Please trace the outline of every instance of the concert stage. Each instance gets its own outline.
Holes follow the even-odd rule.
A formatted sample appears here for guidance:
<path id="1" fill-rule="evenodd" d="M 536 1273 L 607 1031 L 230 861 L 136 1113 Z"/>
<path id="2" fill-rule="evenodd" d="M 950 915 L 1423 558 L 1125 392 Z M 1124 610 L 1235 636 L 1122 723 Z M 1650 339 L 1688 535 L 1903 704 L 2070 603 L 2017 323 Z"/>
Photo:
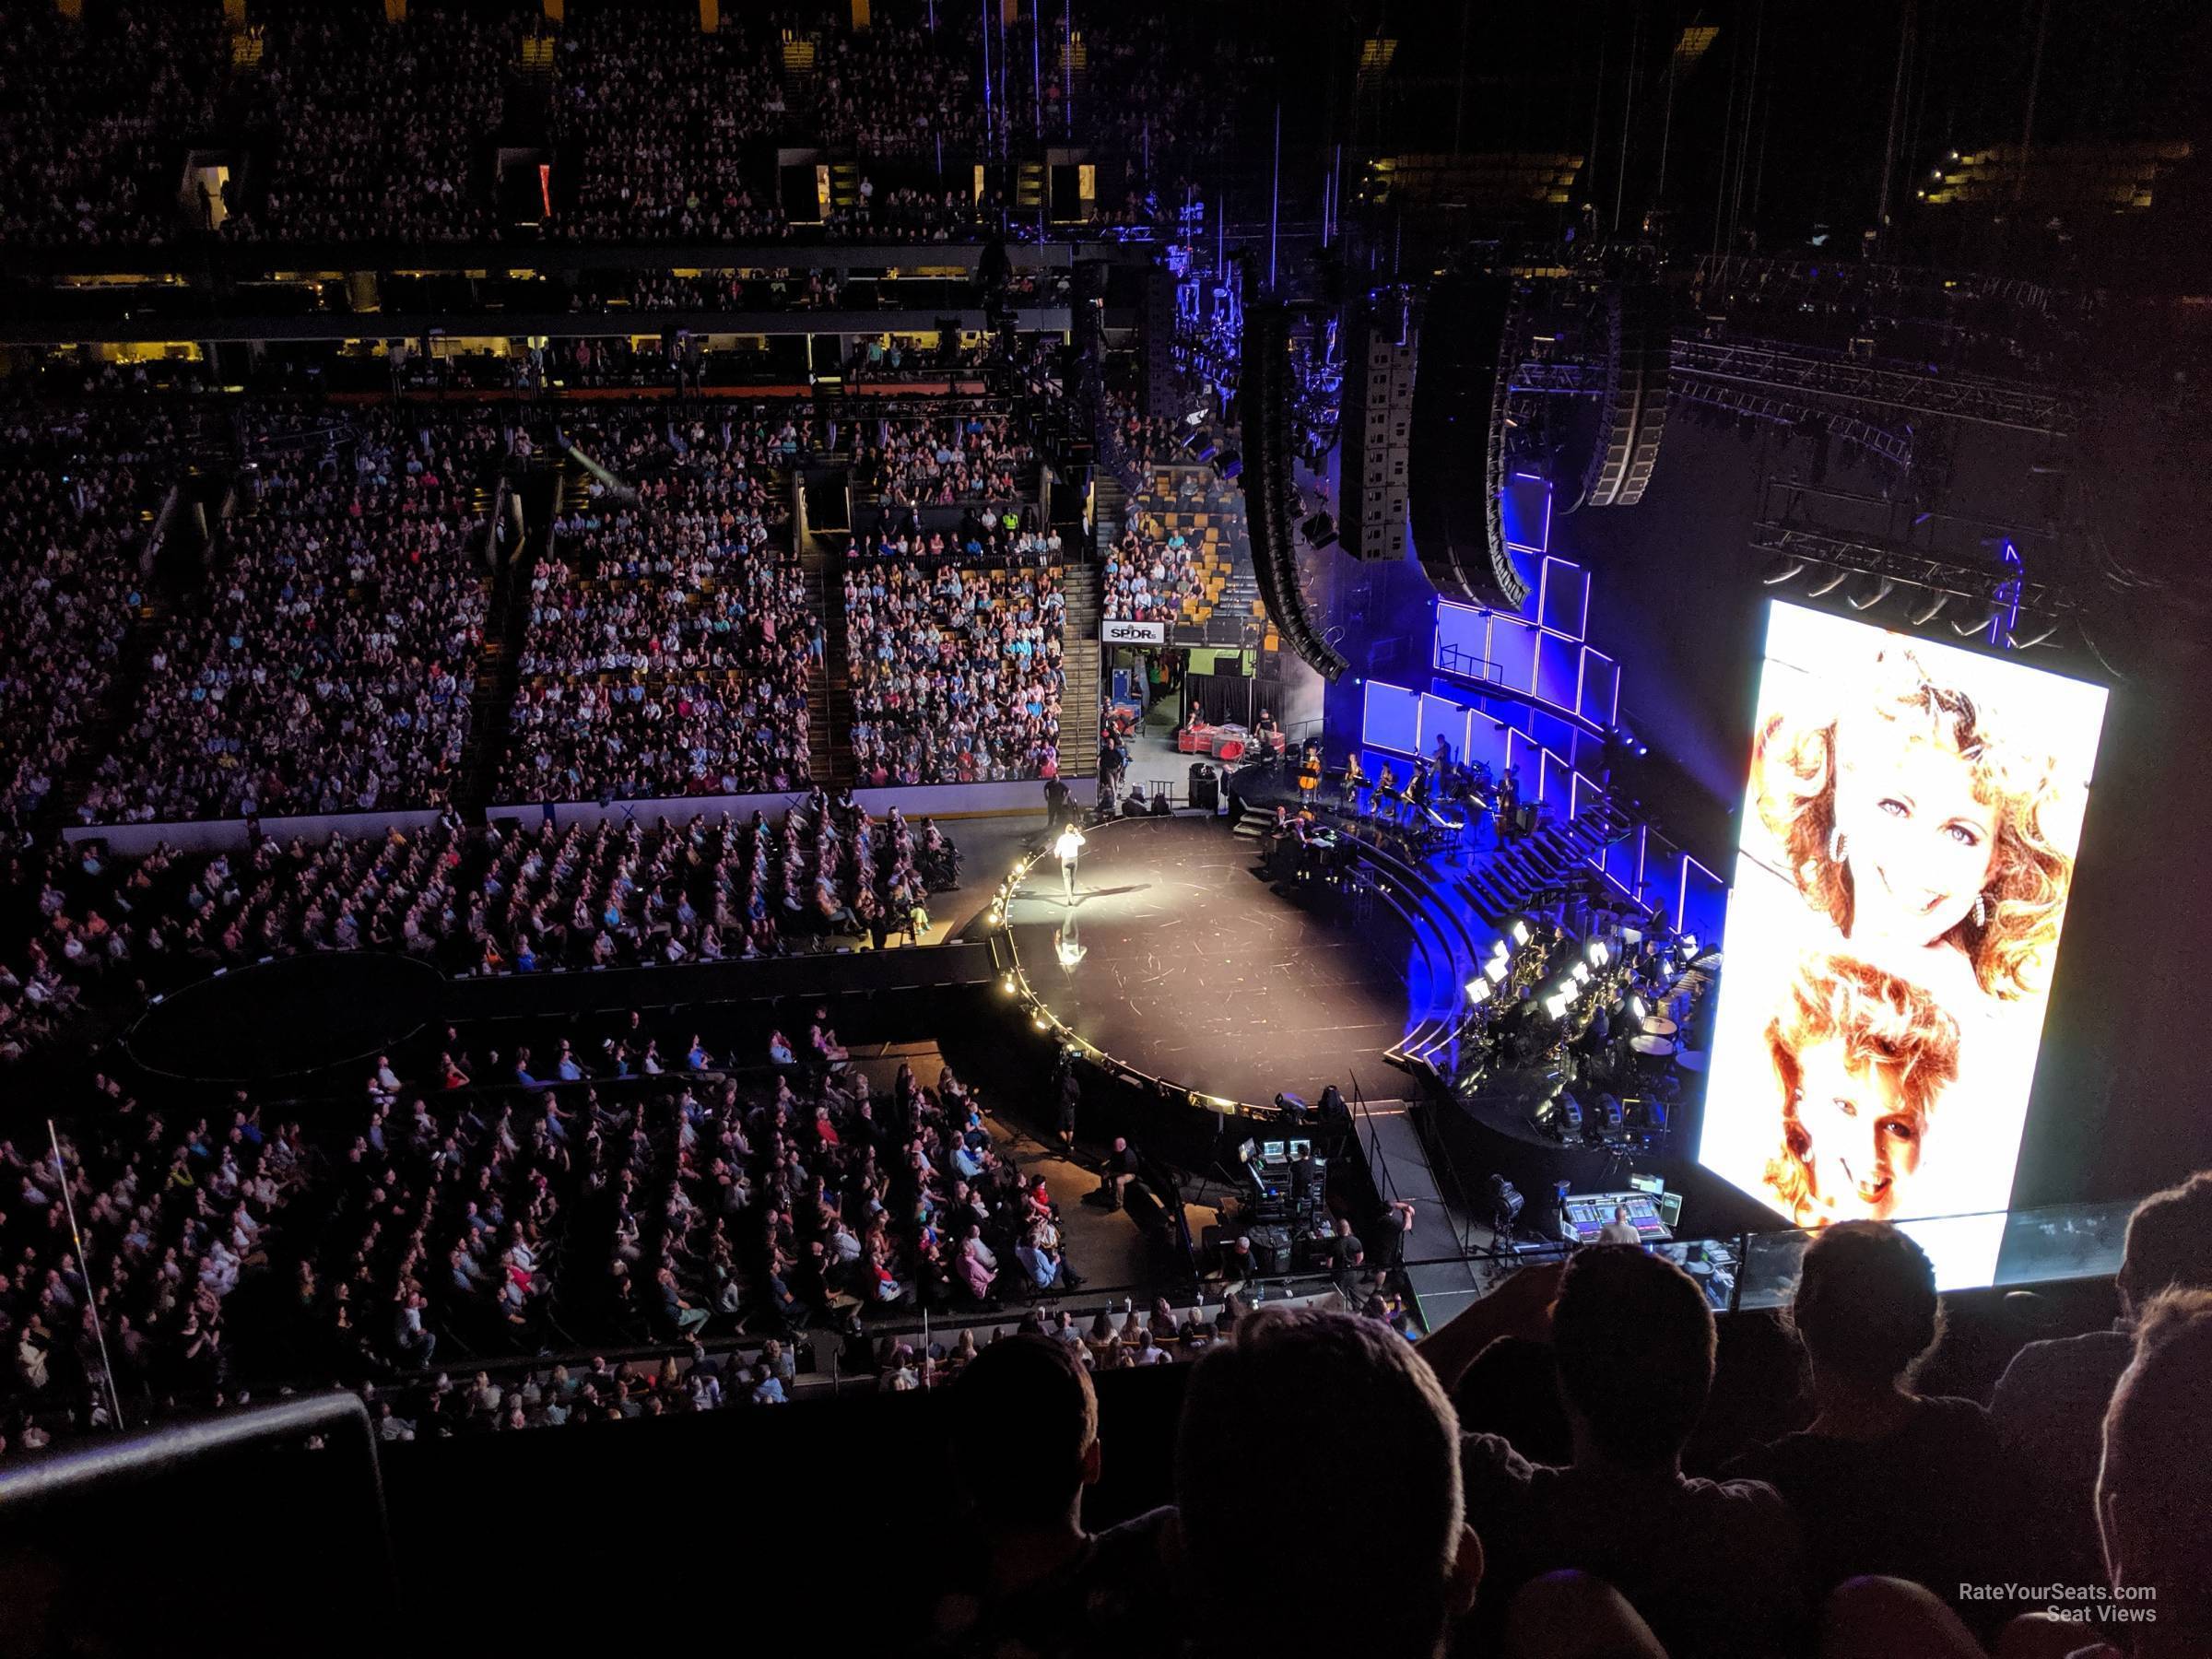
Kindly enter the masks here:
<path id="1" fill-rule="evenodd" d="M 1406 1033 L 1409 973 L 1425 973 L 1398 919 L 1381 906 L 1356 922 L 1348 913 L 1308 909 L 1271 890 L 1257 870 L 1257 842 L 1237 837 L 1218 819 L 1186 818 L 1121 820 L 1091 830 L 1078 866 L 1074 904 L 1064 903 L 1059 865 L 1049 853 L 1035 865 L 1008 911 L 1009 935 L 1030 987 L 1064 1026 L 1119 1064 L 1175 1087 L 1247 1104 L 1265 1105 L 1285 1089 L 1313 1102 L 1332 1081 L 1350 1092 L 1355 1079 L 1370 1096 L 1398 1091 L 1383 1054 Z"/>

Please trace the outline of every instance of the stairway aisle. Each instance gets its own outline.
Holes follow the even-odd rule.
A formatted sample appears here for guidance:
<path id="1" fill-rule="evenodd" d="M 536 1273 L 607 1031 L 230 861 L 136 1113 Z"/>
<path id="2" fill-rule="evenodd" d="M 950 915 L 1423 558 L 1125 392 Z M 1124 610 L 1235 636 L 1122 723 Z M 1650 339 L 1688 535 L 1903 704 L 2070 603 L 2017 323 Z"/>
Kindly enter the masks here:
<path id="1" fill-rule="evenodd" d="M 1128 493 L 1110 466 L 1099 465 L 1093 475 L 1094 506 L 1094 545 L 1100 550 L 1111 549 L 1119 542 L 1128 513 Z"/>
<path id="2" fill-rule="evenodd" d="M 581 494 L 583 477 L 570 463 L 556 468 L 530 467 L 512 485 L 522 497 L 526 524 L 534 524 L 515 559 L 493 577 L 483 641 L 470 698 L 470 724 L 452 803 L 468 825 L 483 824 L 495 795 L 520 680 L 520 653 L 528 629 L 531 579 L 536 561 L 550 550 L 553 519 L 566 507 L 571 491 Z"/>
<path id="3" fill-rule="evenodd" d="M 809 694 L 810 747 L 814 777 L 835 790 L 853 786 L 857 774 L 851 746 L 853 706 L 849 653 L 848 620 L 844 607 L 843 579 L 850 537 L 825 535 L 815 538 L 822 552 L 808 555 L 806 561 L 818 594 L 826 635 L 825 665 Z"/>
<path id="4" fill-rule="evenodd" d="M 1061 700 L 1059 773 L 1064 778 L 1093 777 L 1097 771 L 1100 708 L 1100 657 L 1097 566 L 1072 559 L 1064 568 L 1063 593 L 1065 603 L 1063 641 L 1064 687 Z"/>
<path id="5" fill-rule="evenodd" d="M 158 642 L 167 635 L 179 607 L 207 582 L 212 547 L 202 524 L 219 522 L 218 505 L 228 487 L 218 467 L 226 475 L 235 461 L 228 445 L 231 433 L 228 419 L 203 409 L 194 415 L 180 441 L 188 464 L 167 536 L 157 550 L 152 574 L 138 583 L 138 604 L 119 649 L 100 707 L 83 731 L 72 763 L 56 778 L 31 826 L 38 836 L 48 836 L 73 820 L 88 794 L 100 762 L 116 748 L 139 705 L 150 661 Z M 201 504 L 210 510 L 204 518 L 195 509 Z"/>
<path id="6" fill-rule="evenodd" d="M 73 821 L 91 789 L 94 771 L 104 758 L 116 751 L 139 701 L 155 643 L 168 630 L 172 610 L 170 601 L 150 582 L 141 587 L 140 601 L 119 649 L 109 685 L 95 716 L 79 733 L 79 743 L 68 767 L 55 780 L 31 826 L 33 835 L 44 841 Z"/>

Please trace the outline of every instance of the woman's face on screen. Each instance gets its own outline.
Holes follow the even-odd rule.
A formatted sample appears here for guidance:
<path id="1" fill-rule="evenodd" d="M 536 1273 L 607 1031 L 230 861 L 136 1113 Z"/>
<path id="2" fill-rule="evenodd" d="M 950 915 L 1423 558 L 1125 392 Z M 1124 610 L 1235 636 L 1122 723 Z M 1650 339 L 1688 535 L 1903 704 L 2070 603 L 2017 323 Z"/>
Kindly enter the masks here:
<path id="1" fill-rule="evenodd" d="M 1966 919 L 1988 878 L 1995 853 L 1997 809 L 1975 797 L 1972 765 L 1951 747 L 1878 718 L 1847 729 L 1839 747 L 1834 820 L 1844 836 L 1844 859 L 1852 877 L 1853 937 L 1870 935 L 1920 946 L 1931 945 Z"/>
<path id="2" fill-rule="evenodd" d="M 1922 1140 L 1918 1118 L 1902 1102 L 1893 1079 L 1873 1067 L 1852 1068 L 1844 1044 L 1833 1039 L 1806 1047 L 1797 1056 L 1800 1075 L 1796 1116 L 1810 1143 L 1807 1153 L 1818 1205 L 1833 1218 L 1885 1218 L 1898 1212 L 1900 1186 L 1919 1167 Z"/>

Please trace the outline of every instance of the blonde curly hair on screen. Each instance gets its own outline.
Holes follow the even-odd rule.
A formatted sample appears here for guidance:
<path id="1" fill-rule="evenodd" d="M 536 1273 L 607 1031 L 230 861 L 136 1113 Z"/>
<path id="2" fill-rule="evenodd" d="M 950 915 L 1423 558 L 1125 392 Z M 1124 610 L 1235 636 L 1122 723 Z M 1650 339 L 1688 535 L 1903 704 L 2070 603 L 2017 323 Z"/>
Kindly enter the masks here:
<path id="1" fill-rule="evenodd" d="M 1970 765 L 1974 796 L 1994 810 L 1996 827 L 1991 873 L 1981 889 L 1982 903 L 1944 937 L 1966 954 L 1979 985 L 1989 995 L 2011 1000 L 2041 992 L 2062 926 L 2075 860 L 2051 839 L 2045 821 L 2053 816 L 2059 794 L 2053 762 L 2007 743 L 1969 692 L 1934 682 L 1908 644 L 1892 637 L 1876 657 L 1863 712 L 1941 744 Z M 1763 719 L 1755 743 L 1751 785 L 1760 819 L 1783 848 L 1791 877 L 1806 899 L 1850 937 L 1854 899 L 1848 866 L 1835 855 L 1836 733 L 1841 716 L 1832 707 L 1810 722 L 1779 711 Z"/>
<path id="2" fill-rule="evenodd" d="M 1783 1006 L 1766 1027 L 1765 1041 L 1782 1100 L 1782 1147 L 1767 1166 L 1763 1181 L 1798 1226 L 1815 1224 L 1819 1218 L 1812 1138 L 1797 1113 L 1804 1071 L 1799 1058 L 1806 1050 L 1830 1041 L 1841 1043 L 1848 1070 L 1877 1075 L 1897 1090 L 1900 1110 L 1924 1133 L 1941 1094 L 1958 1077 L 1960 1033 L 1958 1023 L 1920 986 L 1853 958 L 1814 957 L 1799 965 Z"/>

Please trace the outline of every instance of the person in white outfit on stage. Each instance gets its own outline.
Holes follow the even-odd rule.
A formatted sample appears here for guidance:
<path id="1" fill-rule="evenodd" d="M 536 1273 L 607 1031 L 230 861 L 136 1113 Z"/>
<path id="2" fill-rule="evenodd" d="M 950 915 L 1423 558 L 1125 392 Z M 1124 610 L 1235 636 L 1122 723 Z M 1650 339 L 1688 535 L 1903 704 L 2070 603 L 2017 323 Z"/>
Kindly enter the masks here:
<path id="1" fill-rule="evenodd" d="M 1075 890 L 1075 880 L 1078 853 L 1087 840 L 1076 825 L 1070 821 L 1061 831 L 1054 843 L 1054 848 L 1059 859 L 1063 877 L 1065 902 L 1072 907 Z"/>

